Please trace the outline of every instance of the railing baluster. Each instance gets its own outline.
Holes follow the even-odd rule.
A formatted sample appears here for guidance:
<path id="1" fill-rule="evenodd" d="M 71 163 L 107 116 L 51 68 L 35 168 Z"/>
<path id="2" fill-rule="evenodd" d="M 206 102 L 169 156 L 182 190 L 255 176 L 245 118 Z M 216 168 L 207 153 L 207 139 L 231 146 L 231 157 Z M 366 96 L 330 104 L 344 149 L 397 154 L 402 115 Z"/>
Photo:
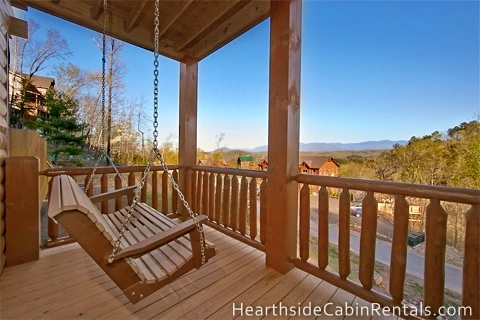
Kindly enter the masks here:
<path id="1" fill-rule="evenodd" d="M 339 234 L 338 245 L 339 249 L 338 255 L 339 253 L 339 274 L 342 279 L 346 279 L 351 272 L 350 261 L 350 194 L 348 188 L 344 188 L 340 195 L 339 208 Z"/>
<path id="2" fill-rule="evenodd" d="M 480 263 L 479 259 L 480 255 L 480 244 L 478 240 L 480 237 L 480 205 L 474 205 L 466 212 L 465 221 L 466 219 L 465 242 L 463 269 L 462 307 L 463 306 L 472 308 L 472 313 L 464 315 L 463 319 L 480 319 Z"/>
<path id="3" fill-rule="evenodd" d="M 108 175 L 106 174 L 102 174 L 101 177 L 101 193 L 105 193 L 108 192 Z M 102 214 L 107 214 L 108 212 L 108 200 L 106 200 L 101 202 L 101 210 Z"/>
<path id="4" fill-rule="evenodd" d="M 362 217 L 361 228 L 360 249 L 359 274 L 359 279 L 365 289 L 372 290 L 373 284 L 375 261 L 376 234 L 377 226 L 378 205 L 373 192 L 369 191 L 363 201 L 362 206 Z"/>
<path id="5" fill-rule="evenodd" d="M 128 176 L 128 186 L 133 186 L 137 185 L 135 183 L 136 178 L 135 177 L 135 172 L 130 172 Z"/>
<path id="6" fill-rule="evenodd" d="M 209 186 L 208 190 L 209 196 L 209 200 L 208 215 L 210 220 L 213 221 L 215 216 L 214 214 L 215 212 L 215 182 L 216 178 L 215 173 L 210 173 L 209 178 Z"/>
<path id="7" fill-rule="evenodd" d="M 266 215 L 267 202 L 266 192 L 267 186 L 267 182 L 264 178 L 260 186 L 260 242 L 265 245 L 266 239 L 266 234 L 267 214 Z"/>
<path id="8" fill-rule="evenodd" d="M 158 172 L 156 171 L 152 171 L 152 208 L 158 210 Z"/>
<path id="9" fill-rule="evenodd" d="M 190 205 L 192 210 L 195 212 L 197 212 L 196 200 L 197 180 L 196 178 L 197 172 L 192 170 L 188 170 L 189 177 L 191 182 L 191 197 L 186 201 L 188 201 Z"/>
<path id="10" fill-rule="evenodd" d="M 161 197 L 162 199 L 162 212 L 165 214 L 169 213 L 168 193 L 169 188 L 168 173 L 169 172 L 163 171 L 162 176 L 162 193 Z M 172 194 L 174 192 L 173 188 L 172 190 Z"/>
<path id="11" fill-rule="evenodd" d="M 325 269 L 328 265 L 329 251 L 329 224 L 328 220 L 329 208 L 329 200 L 328 191 L 326 186 L 322 186 L 319 192 L 318 199 L 318 264 L 321 269 Z"/>
<path id="12" fill-rule="evenodd" d="M 424 301 L 426 306 L 430 307 L 432 312 L 438 313 L 439 308 L 443 305 L 444 295 L 445 271 L 446 230 L 447 220 L 447 214 L 441 205 L 439 199 L 431 199 L 429 204 L 426 209 L 426 238 L 424 278 Z"/>
<path id="13" fill-rule="evenodd" d="M 299 232 L 300 240 L 300 256 L 301 260 L 306 261 L 309 259 L 309 253 L 310 247 L 309 249 L 310 229 L 310 189 L 308 184 L 303 184 L 300 193 L 300 228 Z"/>
<path id="14" fill-rule="evenodd" d="M 48 231 L 47 233 L 51 241 L 55 241 L 58 238 L 59 234 L 59 225 L 53 221 L 54 220 L 49 217 L 48 218 Z M 53 179 L 50 179 L 49 184 L 49 195 L 51 195 L 51 191 L 53 182 Z"/>
<path id="15" fill-rule="evenodd" d="M 392 297 L 396 303 L 400 304 L 404 296 L 404 284 L 406 269 L 407 246 L 409 215 L 409 205 L 404 196 L 402 195 L 397 195 L 395 200 L 392 244 L 390 266 L 390 277 L 389 290 Z"/>
<path id="16" fill-rule="evenodd" d="M 172 203 L 171 202 L 172 213 L 177 213 L 178 211 L 178 196 L 177 192 L 174 191 L 172 187 L 171 195 Z M 179 180 L 178 174 L 178 170 L 173 170 L 172 176 L 175 182 L 178 184 L 178 178 Z M 168 192 L 167 193 L 168 195 Z"/>
<path id="17" fill-rule="evenodd" d="M 197 185 L 197 190 L 195 199 L 196 207 L 196 213 L 200 213 L 201 209 L 201 205 L 202 187 L 203 184 L 202 181 L 204 175 L 203 172 L 197 172 L 197 182 L 196 187 Z"/>
<path id="18" fill-rule="evenodd" d="M 243 235 L 245 235 L 246 231 L 246 221 L 248 194 L 248 181 L 247 179 L 244 175 L 241 180 L 240 197 L 239 218 L 239 232 Z"/>
<path id="19" fill-rule="evenodd" d="M 220 223 L 221 217 L 221 213 L 222 187 L 222 179 L 221 174 L 217 174 L 216 180 L 216 184 L 215 203 L 215 223 L 216 221 L 219 225 Z"/>
<path id="20" fill-rule="evenodd" d="M 249 200 L 250 206 L 249 214 L 250 220 L 250 237 L 251 239 L 255 239 L 257 235 L 257 184 L 256 179 L 254 176 L 250 181 L 249 185 L 250 197 L 250 202 Z"/>
<path id="21" fill-rule="evenodd" d="M 222 223 L 226 228 L 230 223 L 230 212 L 229 214 L 230 208 L 230 178 L 228 174 L 225 174 L 224 177 L 223 198 L 222 219 Z"/>
<path id="22" fill-rule="evenodd" d="M 238 211 L 239 183 L 238 179 L 236 175 L 233 175 L 232 180 L 231 202 L 230 219 L 230 225 L 229 225 L 232 229 L 232 230 L 236 231 L 238 226 Z"/>
<path id="23" fill-rule="evenodd" d="M 119 197 L 115 199 L 115 211 L 117 211 L 124 207 L 123 204 L 122 197 Z M 117 175 L 115 175 L 114 182 L 115 186 L 115 190 L 118 190 L 122 188 L 122 182 L 121 178 Z M 130 202 L 130 199 L 129 200 Z"/>
<path id="24" fill-rule="evenodd" d="M 208 214 L 210 216 L 208 213 L 209 203 L 209 176 L 208 172 L 204 172 L 203 176 L 202 193 L 202 206 L 201 213 L 205 215 L 207 215 Z"/>

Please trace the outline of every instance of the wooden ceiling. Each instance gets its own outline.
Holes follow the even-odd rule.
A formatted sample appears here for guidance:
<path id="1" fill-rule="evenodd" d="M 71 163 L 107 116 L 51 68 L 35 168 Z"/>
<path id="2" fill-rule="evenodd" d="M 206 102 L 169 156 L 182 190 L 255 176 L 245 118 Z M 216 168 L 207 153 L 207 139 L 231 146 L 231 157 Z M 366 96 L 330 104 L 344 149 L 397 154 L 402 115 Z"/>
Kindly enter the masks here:
<path id="1" fill-rule="evenodd" d="M 159 46 L 159 53 L 163 55 L 179 61 L 184 61 L 187 56 L 197 60 L 202 59 L 269 17 L 270 11 L 270 0 L 160 0 L 159 10 L 160 14 Z M 149 50 L 153 50 L 154 13 L 155 9 L 154 0 L 108 0 L 107 10 L 108 14 L 107 34 L 124 41 Z M 31 7 L 99 32 L 103 31 L 103 0 L 11 0 L 12 5 L 21 8 Z"/>

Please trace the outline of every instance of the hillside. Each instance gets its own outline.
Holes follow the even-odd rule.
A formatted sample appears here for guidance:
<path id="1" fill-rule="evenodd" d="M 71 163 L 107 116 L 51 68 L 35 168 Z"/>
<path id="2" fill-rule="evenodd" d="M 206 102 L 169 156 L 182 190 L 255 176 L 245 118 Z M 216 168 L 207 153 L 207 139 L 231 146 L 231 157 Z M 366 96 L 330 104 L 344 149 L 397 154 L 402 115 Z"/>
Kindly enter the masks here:
<path id="1" fill-rule="evenodd" d="M 300 143 L 300 152 L 321 152 L 344 151 L 354 151 L 377 150 L 382 150 L 391 149 L 396 144 L 402 145 L 406 145 L 408 141 L 402 140 L 393 141 L 391 140 L 381 140 L 379 141 L 368 141 L 356 143 L 322 143 L 318 142 L 310 143 Z M 266 152 L 269 146 L 265 145 L 249 149 L 241 149 L 249 152 Z"/>

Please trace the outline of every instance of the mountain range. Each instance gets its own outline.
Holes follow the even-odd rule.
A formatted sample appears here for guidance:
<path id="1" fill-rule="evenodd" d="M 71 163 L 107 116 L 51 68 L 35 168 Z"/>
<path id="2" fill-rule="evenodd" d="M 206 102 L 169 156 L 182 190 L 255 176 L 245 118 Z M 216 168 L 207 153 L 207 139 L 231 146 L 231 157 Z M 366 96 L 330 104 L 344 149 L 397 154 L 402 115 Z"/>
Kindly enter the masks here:
<path id="1" fill-rule="evenodd" d="M 382 140 L 378 141 L 368 141 L 356 143 L 323 143 L 319 142 L 309 143 L 300 143 L 300 152 L 319 152 L 342 151 L 353 151 L 376 150 L 381 150 L 392 149 L 395 144 L 405 145 L 409 142 L 405 140 L 399 140 L 395 141 L 389 140 Z M 252 149 L 248 149 L 244 148 L 240 149 L 245 151 L 252 152 L 265 152 L 269 149 L 267 145 L 262 145 L 264 146 L 259 146 Z"/>

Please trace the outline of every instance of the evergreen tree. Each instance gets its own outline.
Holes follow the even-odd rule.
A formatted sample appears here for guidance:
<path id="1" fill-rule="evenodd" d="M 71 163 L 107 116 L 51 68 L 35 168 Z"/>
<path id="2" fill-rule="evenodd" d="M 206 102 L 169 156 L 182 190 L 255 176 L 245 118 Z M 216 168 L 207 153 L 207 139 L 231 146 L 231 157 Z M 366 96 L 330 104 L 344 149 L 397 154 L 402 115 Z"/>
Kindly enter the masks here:
<path id="1" fill-rule="evenodd" d="M 72 155 L 79 155 L 82 151 L 82 146 L 85 141 L 86 137 L 82 132 L 84 128 L 84 124 L 78 123 L 76 116 L 77 107 L 78 105 L 76 100 L 52 89 L 47 92 L 46 99 L 46 104 L 48 112 L 48 116 L 44 117 L 40 116 L 27 124 L 30 128 L 39 130 L 53 148 L 54 160 L 56 162 L 59 154 Z"/>

